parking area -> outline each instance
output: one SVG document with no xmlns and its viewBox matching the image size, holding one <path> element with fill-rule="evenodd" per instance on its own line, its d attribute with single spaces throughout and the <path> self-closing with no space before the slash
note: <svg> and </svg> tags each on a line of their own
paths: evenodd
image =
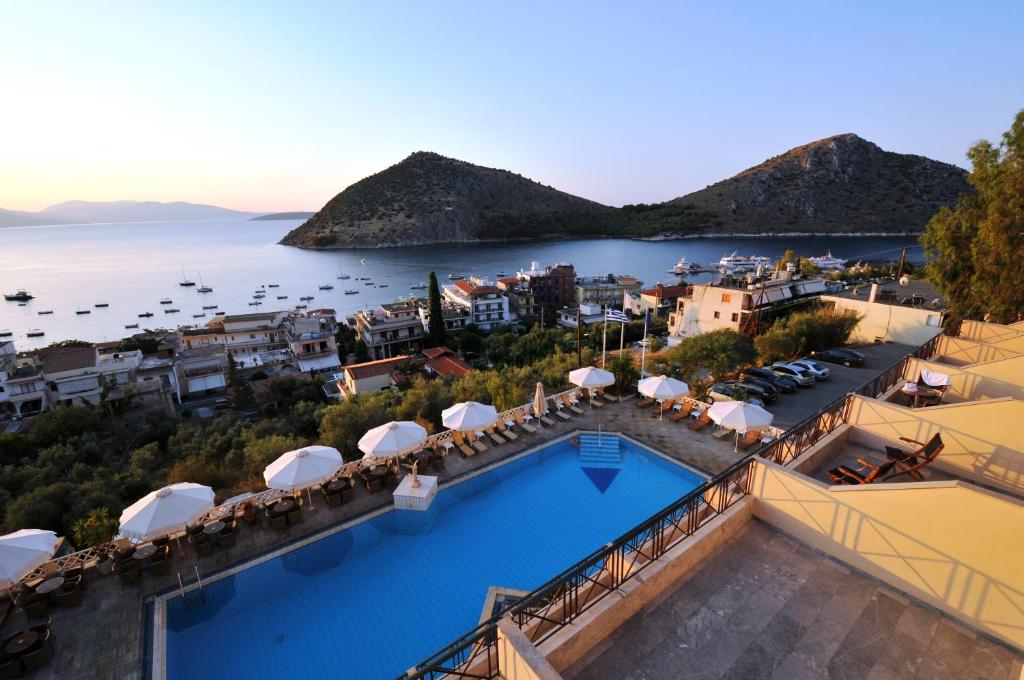
<svg viewBox="0 0 1024 680">
<path fill-rule="evenodd" d="M 852 347 L 865 355 L 865 366 L 848 368 L 837 364 L 821 362 L 832 370 L 828 380 L 816 382 L 814 386 L 798 390 L 794 393 L 781 395 L 766 408 L 774 414 L 773 424 L 784 429 L 788 428 L 813 414 L 829 403 L 850 391 L 859 387 L 889 368 L 916 349 L 916 346 L 891 343 Z"/>
</svg>

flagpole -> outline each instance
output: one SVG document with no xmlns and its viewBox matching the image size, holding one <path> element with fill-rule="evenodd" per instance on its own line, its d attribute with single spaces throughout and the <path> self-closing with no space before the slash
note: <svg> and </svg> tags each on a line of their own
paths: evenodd
<svg viewBox="0 0 1024 680">
<path fill-rule="evenodd" d="M 640 379 L 644 379 L 645 356 L 645 352 L 647 344 L 647 311 L 644 309 L 644 334 L 641 343 L 641 356 Z"/>
<path fill-rule="evenodd" d="M 607 330 L 607 306 L 605 306 L 604 311 L 603 339 L 602 346 L 602 369 L 605 369 L 606 361 L 606 352 Z"/>
<path fill-rule="evenodd" d="M 620 355 L 624 348 L 624 331 L 626 322 L 620 320 Z"/>
</svg>

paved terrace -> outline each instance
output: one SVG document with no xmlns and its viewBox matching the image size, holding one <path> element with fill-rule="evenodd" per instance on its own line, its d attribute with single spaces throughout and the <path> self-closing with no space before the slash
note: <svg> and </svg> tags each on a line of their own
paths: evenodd
<svg viewBox="0 0 1024 680">
<path fill-rule="evenodd" d="M 576 680 L 774 679 L 785 680 L 849 679 L 892 680 L 911 678 L 1010 680 L 1019 678 L 1024 658 L 1002 646 L 972 633 L 934 610 L 910 600 L 783 535 L 757 520 L 752 520 L 737 537 L 691 575 L 612 634 L 564 676 Z"/>
<path fill-rule="evenodd" d="M 304 522 L 283 532 L 271 530 L 264 522 L 250 526 L 238 520 L 236 546 L 199 559 L 186 544 L 180 552 L 175 544 L 170 574 L 157 580 L 145 575 L 142 585 L 122 587 L 116 573 L 89 584 L 82 604 L 72 609 L 51 609 L 54 640 L 53 662 L 30 676 L 38 679 L 91 678 L 116 680 L 143 678 L 146 626 L 145 601 L 154 594 L 176 588 L 178 572 L 187 583 L 194 578 L 196 565 L 203 578 L 276 549 L 309 539 L 392 503 L 390 493 L 369 494 L 360 488 L 352 501 L 338 508 L 327 507 L 321 496 L 313 495 L 314 508 L 304 505 Z M 519 439 L 466 459 L 450 454 L 446 459 L 446 470 L 439 475 L 442 484 L 455 478 L 496 463 L 575 430 L 621 431 L 712 477 L 747 454 L 734 451 L 731 439 L 719 440 L 711 435 L 711 428 L 693 433 L 682 424 L 651 417 L 651 409 L 637 409 L 633 398 L 627 397 L 623 403 L 607 404 L 603 409 L 590 409 L 583 403 L 584 414 L 530 434 L 519 429 Z M 784 427 L 804 419 L 828 402 L 884 370 L 912 349 L 906 346 L 886 345 L 864 348 L 869 355 L 868 368 L 856 369 L 834 368 L 833 378 L 828 382 L 783 397 L 769 407 Z M 23 613 L 14 612 L 0 633 L 0 637 L 26 627 Z"/>
</svg>

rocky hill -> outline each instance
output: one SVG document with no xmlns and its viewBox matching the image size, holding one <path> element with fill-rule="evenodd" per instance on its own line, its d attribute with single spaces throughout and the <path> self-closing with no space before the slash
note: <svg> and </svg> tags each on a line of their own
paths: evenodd
<svg viewBox="0 0 1024 680">
<path fill-rule="evenodd" d="M 702 190 L 664 203 L 627 205 L 617 209 L 556 190 L 508 171 L 488 168 L 426 152 L 417 152 L 394 166 L 351 185 L 283 239 L 281 243 L 311 248 L 363 248 L 434 243 L 562 237 L 627 237 L 660 238 L 738 233 L 918 233 L 938 207 L 952 204 L 967 188 L 964 169 L 923 157 L 889 152 L 850 133 L 821 140 L 789 151 Z"/>
<path fill-rule="evenodd" d="M 921 156 L 889 152 L 853 134 L 842 134 L 798 147 L 704 189 L 670 201 L 670 205 L 687 206 L 714 214 L 717 219 L 712 231 L 735 233 L 770 233 L 793 232 L 826 233 L 880 233 L 921 232 L 930 217 L 941 207 L 953 204 L 958 196 L 968 190 L 964 169 Z"/>
</svg>

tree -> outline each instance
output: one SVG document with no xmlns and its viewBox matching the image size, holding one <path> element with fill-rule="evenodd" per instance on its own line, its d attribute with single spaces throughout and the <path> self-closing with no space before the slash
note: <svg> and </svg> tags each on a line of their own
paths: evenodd
<svg viewBox="0 0 1024 680">
<path fill-rule="evenodd" d="M 418 375 L 412 382 L 410 387 L 403 392 L 401 402 L 396 411 L 396 418 L 400 420 L 412 420 L 418 422 L 430 431 L 437 431 L 442 427 L 441 418 L 442 411 L 453 403 L 449 381 L 442 379 L 427 379 Z"/>
<path fill-rule="evenodd" d="M 629 351 L 623 351 L 611 359 L 608 367 L 615 377 L 617 390 L 620 394 L 626 385 L 631 385 L 639 380 L 639 369 L 634 365 L 633 356 Z"/>
<path fill-rule="evenodd" d="M 72 526 L 75 545 L 80 549 L 89 546 L 99 545 L 108 541 L 118 532 L 119 526 L 118 520 L 110 516 L 109 508 L 99 507 L 89 511 L 88 515 L 75 521 Z"/>
<path fill-rule="evenodd" d="M 760 359 L 764 364 L 781 359 L 790 360 L 814 351 L 845 344 L 861 318 L 856 313 L 848 311 L 838 313 L 828 310 L 820 309 L 808 312 L 797 312 L 777 320 L 767 332 L 757 337 L 754 341 Z"/>
<path fill-rule="evenodd" d="M 756 354 L 753 341 L 747 336 L 730 329 L 720 329 L 683 339 L 669 354 L 669 361 L 681 366 L 685 377 L 692 378 L 699 375 L 705 369 L 715 380 L 720 379 L 726 373 L 737 370 L 740 366 L 754 361 Z"/>
<path fill-rule="evenodd" d="M 66 340 L 56 341 L 49 344 L 46 348 L 85 347 L 93 347 L 94 343 L 76 339 L 68 339 Z"/>
<path fill-rule="evenodd" d="M 431 271 L 429 276 L 428 293 L 429 322 L 428 333 L 429 340 L 433 346 L 444 346 L 446 341 L 445 336 L 445 328 L 440 290 L 435 272 Z"/>
<path fill-rule="evenodd" d="M 232 408 L 242 411 L 249 410 L 254 407 L 256 402 L 254 393 L 250 384 L 242 378 L 238 372 L 236 363 L 233 358 L 229 356 L 226 379 L 228 385 Z"/>
<path fill-rule="evenodd" d="M 967 155 L 973 167 L 967 178 L 973 191 L 962 196 L 953 209 L 943 208 L 932 217 L 921 240 L 927 258 L 926 275 L 945 297 L 952 320 L 982 317 L 997 323 L 1010 323 L 1020 319 L 1024 311 L 1024 286 L 1019 285 L 1020 270 L 1024 263 L 1024 202 L 1020 199 L 1024 180 L 1024 110 L 1020 110 L 998 147 L 984 140 L 973 145 Z"/>
<path fill-rule="evenodd" d="M 118 348 L 119 351 L 128 351 L 141 350 L 144 355 L 156 354 L 159 348 L 160 342 L 159 338 L 144 336 L 135 336 L 122 339 L 119 343 Z"/>
<path fill-rule="evenodd" d="M 365 362 L 369 360 L 369 353 L 368 346 L 360 336 L 356 341 L 354 347 L 354 353 L 357 362 Z"/>
<path fill-rule="evenodd" d="M 349 460 L 362 456 L 357 447 L 357 442 L 369 429 L 393 420 L 395 415 L 394 398 L 390 393 L 381 391 L 367 394 L 354 395 L 335 405 L 329 406 L 323 411 L 319 431 L 321 441 L 330 446 L 337 448 Z"/>
</svg>

